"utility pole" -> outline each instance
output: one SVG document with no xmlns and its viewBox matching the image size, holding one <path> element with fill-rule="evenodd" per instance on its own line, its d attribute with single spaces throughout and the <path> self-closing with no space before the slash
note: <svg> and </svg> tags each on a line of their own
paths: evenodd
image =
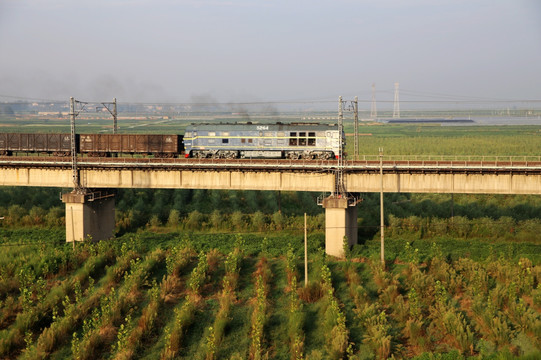
<svg viewBox="0 0 541 360">
<path fill-rule="evenodd" d="M 308 264 L 307 245 L 307 215 L 308 214 L 304 213 L 304 243 L 305 271 L 305 287 L 309 286 L 308 285 Z"/>
<path fill-rule="evenodd" d="M 77 115 L 75 111 L 75 104 L 76 100 L 72 97 L 70 97 L 70 120 L 71 138 L 70 136 L 71 144 L 72 171 L 72 176 L 74 188 L 76 191 L 80 189 L 78 169 L 77 168 L 77 153 L 76 149 L 75 126 L 75 119 Z"/>
<path fill-rule="evenodd" d="M 114 103 L 113 110 L 113 134 L 116 134 L 117 132 L 117 105 L 116 98 L 117 97 L 113 98 L 113 105 Z"/>
<path fill-rule="evenodd" d="M 359 97 L 355 96 L 354 103 L 354 156 L 356 160 L 359 154 L 359 138 L 358 129 L 359 125 L 358 110 L 358 98 Z"/>
<path fill-rule="evenodd" d="M 113 98 L 113 102 L 111 103 L 102 102 L 101 104 L 104 106 L 113 117 L 113 134 L 116 134 L 117 132 L 117 103 L 116 98 Z M 108 107 L 111 105 L 112 105 L 112 110 Z"/>
<path fill-rule="evenodd" d="M 381 263 L 384 267 L 385 265 L 384 254 L 384 211 L 383 190 L 383 148 L 379 147 L 380 165 L 380 218 L 380 222 L 381 244 L 381 254 L 380 252 L 381 259 Z"/>
<path fill-rule="evenodd" d="M 338 117 L 339 148 L 338 152 L 337 167 L 336 179 L 335 184 L 335 195 L 338 196 L 342 195 L 344 193 L 343 178 L 343 135 L 342 137 L 343 131 L 343 105 L 342 96 L 339 96 Z"/>
</svg>

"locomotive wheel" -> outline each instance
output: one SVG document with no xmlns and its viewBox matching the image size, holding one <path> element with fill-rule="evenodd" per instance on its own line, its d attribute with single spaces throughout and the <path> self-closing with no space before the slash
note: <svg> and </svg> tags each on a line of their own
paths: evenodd
<svg viewBox="0 0 541 360">
<path fill-rule="evenodd" d="M 300 154 L 296 152 L 289 152 L 286 154 L 286 158 L 288 158 L 294 160 L 298 160 L 300 158 Z"/>
</svg>

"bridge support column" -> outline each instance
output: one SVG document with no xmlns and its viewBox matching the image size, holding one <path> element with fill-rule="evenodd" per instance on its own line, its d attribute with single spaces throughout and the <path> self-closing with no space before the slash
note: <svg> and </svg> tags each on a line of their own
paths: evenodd
<svg viewBox="0 0 541 360">
<path fill-rule="evenodd" d="M 89 238 L 96 241 L 108 239 L 113 236 L 115 228 L 115 214 L 114 210 L 115 204 L 114 197 L 114 193 L 109 191 L 94 191 L 90 192 L 80 193 L 73 192 L 62 195 L 62 200 L 66 205 L 66 213 L 65 217 L 66 223 L 66 242 L 81 241 Z"/>
<path fill-rule="evenodd" d="M 344 197 L 329 196 L 323 200 L 322 204 L 325 209 L 325 248 L 326 254 L 338 257 L 344 257 L 344 251 L 343 244 L 344 236 L 347 236 L 348 242 L 350 246 L 357 243 L 358 228 L 357 223 L 357 207 L 348 203 L 348 199 Z"/>
</svg>

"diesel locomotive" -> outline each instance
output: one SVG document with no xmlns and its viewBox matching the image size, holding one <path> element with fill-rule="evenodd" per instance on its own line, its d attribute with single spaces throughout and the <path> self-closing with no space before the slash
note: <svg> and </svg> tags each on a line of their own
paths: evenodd
<svg viewBox="0 0 541 360">
<path fill-rule="evenodd" d="M 340 136 L 344 139 L 344 134 L 339 134 L 338 126 L 314 123 L 291 123 L 257 124 L 249 123 L 190 124 L 186 129 L 184 135 L 126 134 L 75 134 L 75 151 L 79 154 L 94 157 L 105 157 L 127 155 L 151 155 L 158 158 L 192 157 L 199 158 L 276 158 L 299 159 L 328 159 L 338 156 L 340 144 L 344 145 L 344 141 L 340 142 Z M 71 156 L 71 137 L 69 133 L 54 134 L 50 133 L 0 133 L 0 156 L 10 156 L 16 153 L 43 153 L 58 156 Z"/>
<path fill-rule="evenodd" d="M 299 123 L 254 124 L 250 123 L 242 124 L 193 124 L 187 127 L 184 136 L 185 157 L 202 158 L 269 158 L 308 159 L 329 159 L 338 155 L 340 143 L 339 138 L 340 134 L 336 125 L 330 125 Z"/>
</svg>

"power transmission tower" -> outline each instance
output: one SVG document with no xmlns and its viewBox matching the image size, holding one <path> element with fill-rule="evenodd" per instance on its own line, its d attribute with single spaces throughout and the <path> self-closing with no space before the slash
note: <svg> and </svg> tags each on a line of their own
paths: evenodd
<svg viewBox="0 0 541 360">
<path fill-rule="evenodd" d="M 393 118 L 400 118 L 400 113 L 399 94 L 399 84 L 397 81 L 395 84 L 394 101 Z"/>
<path fill-rule="evenodd" d="M 377 112 L 376 99 L 375 95 L 376 89 L 375 83 L 372 83 L 372 90 L 371 109 L 371 118 L 373 119 L 377 118 Z"/>
</svg>

